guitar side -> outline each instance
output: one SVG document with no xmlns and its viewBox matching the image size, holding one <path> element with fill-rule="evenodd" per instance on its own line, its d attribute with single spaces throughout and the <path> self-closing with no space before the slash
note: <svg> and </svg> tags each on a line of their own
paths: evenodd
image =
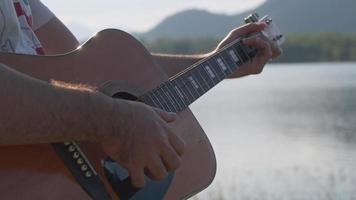
<svg viewBox="0 0 356 200">
<path fill-rule="evenodd" d="M 161 83 L 168 80 L 167 76 L 154 62 L 151 56 L 142 45 L 129 35 L 117 30 L 109 29 L 99 33 L 80 48 L 66 55 L 50 56 L 1 55 L 0 59 L 9 66 L 19 71 L 34 77 L 47 81 L 52 79 L 67 82 L 84 84 L 95 87 L 111 96 L 123 91 L 138 97 L 156 87 Z M 42 144 L 40 145 L 28 145 L 12 147 L 0 147 L 0 156 L 4 164 L 0 164 L 0 189 L 3 199 L 90 199 L 88 195 L 82 190 L 50 145 Z M 187 144 L 186 152 L 182 158 L 182 165 L 175 173 L 167 191 L 165 192 L 164 199 L 184 199 L 206 188 L 214 178 L 216 170 L 216 162 L 213 150 L 207 137 L 190 110 L 187 109 L 178 114 L 178 120 L 173 125 L 175 131 Z M 101 162 L 107 158 L 98 144 L 80 143 L 79 145 L 102 179 L 113 199 L 118 199 L 106 178 Z M 151 191 L 142 191 L 146 192 L 140 195 L 148 197 Z M 136 199 L 141 199 L 137 195 Z"/>
</svg>

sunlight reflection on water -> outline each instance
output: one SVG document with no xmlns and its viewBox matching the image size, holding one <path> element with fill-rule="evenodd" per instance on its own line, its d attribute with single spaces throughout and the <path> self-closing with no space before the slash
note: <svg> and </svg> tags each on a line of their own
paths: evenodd
<svg viewBox="0 0 356 200">
<path fill-rule="evenodd" d="M 356 63 L 321 63 L 319 64 L 284 64 L 268 66 L 262 75 L 240 79 L 226 81 L 215 88 L 191 107 L 211 141 L 215 149 L 218 162 L 218 171 L 215 181 L 209 188 L 199 195 L 199 199 L 296 199 L 305 200 L 316 199 L 320 200 L 329 199 L 356 199 Z"/>
</svg>

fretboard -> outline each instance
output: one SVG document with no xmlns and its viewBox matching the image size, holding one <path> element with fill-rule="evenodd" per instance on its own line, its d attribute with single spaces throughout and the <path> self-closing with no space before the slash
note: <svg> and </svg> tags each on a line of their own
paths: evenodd
<svg viewBox="0 0 356 200">
<path fill-rule="evenodd" d="M 256 54 L 256 50 L 243 45 L 241 40 L 239 39 L 225 47 L 216 53 L 201 61 L 195 64 L 173 77 L 168 81 L 164 83 L 140 97 L 140 99 L 147 104 L 164 110 L 170 112 L 178 113 L 188 107 L 192 103 L 220 82 L 231 75 L 234 72 L 242 65 L 247 62 Z"/>
</svg>

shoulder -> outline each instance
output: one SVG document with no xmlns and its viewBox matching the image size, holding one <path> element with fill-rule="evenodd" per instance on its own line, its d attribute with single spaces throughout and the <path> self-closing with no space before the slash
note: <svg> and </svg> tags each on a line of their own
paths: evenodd
<svg viewBox="0 0 356 200">
<path fill-rule="evenodd" d="M 45 5 L 39 0 L 23 0 L 28 2 L 32 12 L 33 22 L 33 30 L 36 30 L 48 22 L 55 17 L 54 13 Z"/>
</svg>

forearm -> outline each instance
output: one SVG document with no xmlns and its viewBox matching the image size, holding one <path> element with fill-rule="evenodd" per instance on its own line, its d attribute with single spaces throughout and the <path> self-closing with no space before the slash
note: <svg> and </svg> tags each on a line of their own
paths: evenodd
<svg viewBox="0 0 356 200">
<path fill-rule="evenodd" d="M 0 109 L 0 145 L 12 145 L 59 142 L 76 140 L 79 141 L 89 141 L 97 139 L 97 128 L 93 122 L 98 114 L 97 104 L 103 104 L 101 97 L 93 92 L 76 89 L 68 89 L 54 86 L 36 79 L 27 76 L 13 70 L 3 65 L 0 65 L 0 94 L 1 98 Z"/>
<path fill-rule="evenodd" d="M 208 53 L 210 54 L 192 55 L 178 55 L 158 54 L 152 54 L 153 57 L 156 62 L 165 72 L 169 77 L 171 77 L 175 75 L 189 67 L 200 60 L 205 58 L 211 54 L 213 53 Z M 238 78 L 246 75 L 247 73 L 243 70 L 239 70 L 235 72 L 234 73 L 231 77 L 226 77 L 229 78 Z"/>
<path fill-rule="evenodd" d="M 209 55 L 208 54 L 194 55 L 178 55 L 158 54 L 152 54 L 153 57 L 155 61 L 165 72 L 169 77 L 171 77 L 184 70 L 195 63 L 204 58 Z"/>
<path fill-rule="evenodd" d="M 56 54 L 61 54 L 66 53 L 75 49 L 79 46 L 79 42 L 76 38 L 71 32 L 59 19 L 55 17 L 55 18 L 52 19 L 47 23 L 35 31 L 36 35 L 39 39 L 47 55 Z"/>
</svg>

